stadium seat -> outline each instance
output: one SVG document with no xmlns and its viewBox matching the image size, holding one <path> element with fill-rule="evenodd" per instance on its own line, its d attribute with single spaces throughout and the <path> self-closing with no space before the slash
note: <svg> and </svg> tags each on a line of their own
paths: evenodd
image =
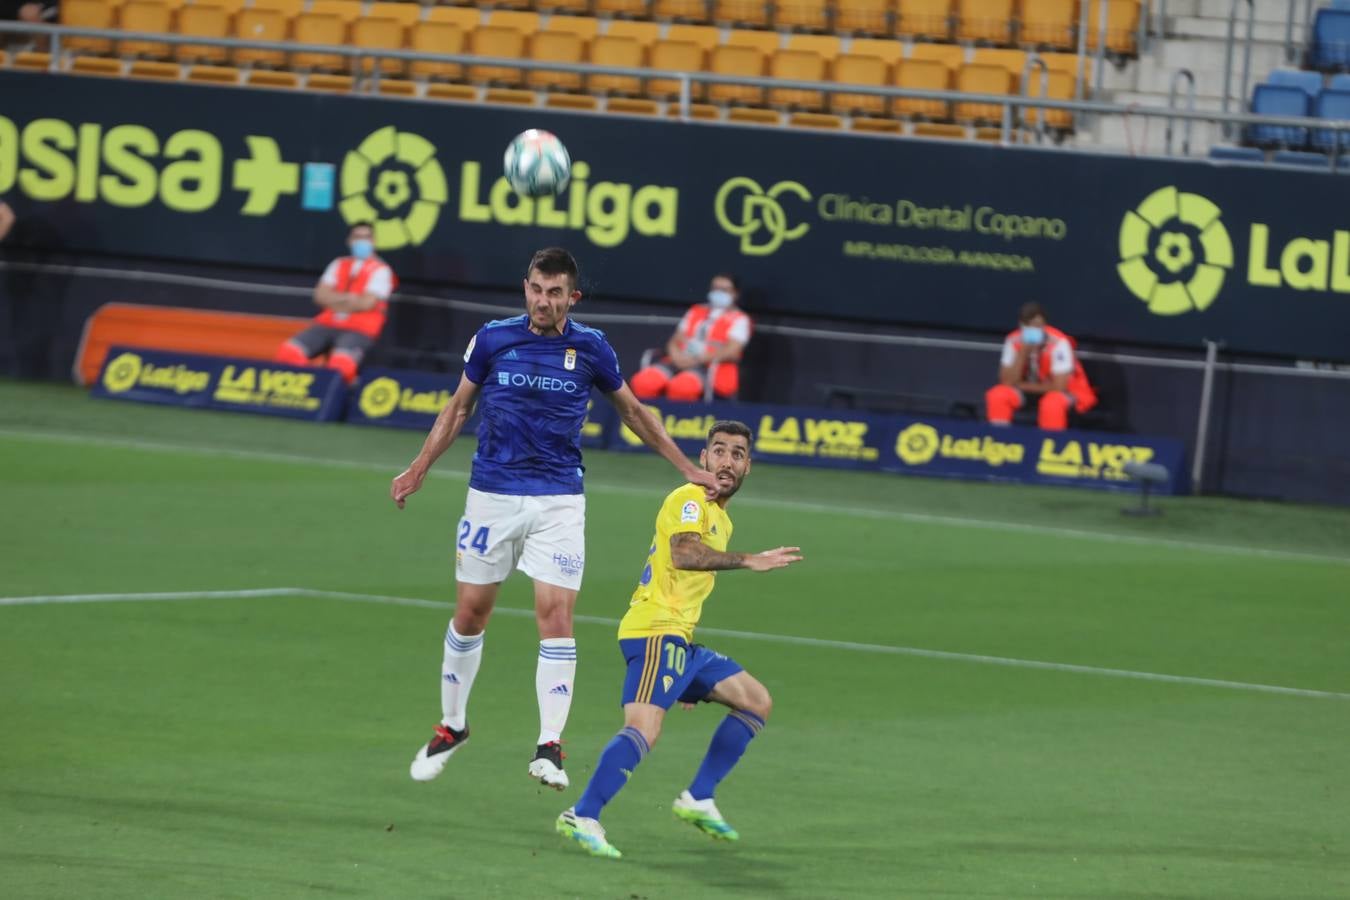
<svg viewBox="0 0 1350 900">
<path fill-rule="evenodd" d="M 671 41 L 686 41 L 695 43 L 706 52 L 710 52 L 721 43 L 721 35 L 718 29 L 711 26 L 680 24 L 672 24 L 667 31 L 664 39 Z"/>
<path fill-rule="evenodd" d="M 1277 85 L 1261 84 L 1256 87 L 1252 100 L 1252 113 L 1260 115 L 1303 117 L 1309 115 L 1311 100 L 1302 88 Z M 1306 128 L 1257 124 L 1248 126 L 1247 137 L 1249 142 L 1262 146 L 1303 147 L 1308 141 L 1308 132 Z"/>
<path fill-rule="evenodd" d="M 178 63 L 144 60 L 136 60 L 131 63 L 128 72 L 129 77 L 179 81 L 182 77 L 182 68 Z"/>
<path fill-rule="evenodd" d="M 286 41 L 289 22 L 284 14 L 275 9 L 245 8 L 236 15 L 234 36 L 242 39 L 260 41 Z M 232 52 L 232 61 L 239 66 L 267 66 L 279 68 L 285 65 L 285 56 L 282 51 L 245 48 L 235 48 Z"/>
<path fill-rule="evenodd" d="M 1315 17 L 1309 55 L 1309 65 L 1313 68 L 1321 70 L 1342 70 L 1350 67 L 1350 10 L 1334 9 L 1319 9 Z"/>
<path fill-rule="evenodd" d="M 336 15 L 329 13 L 301 13 L 292 20 L 292 38 L 296 44 L 340 46 L 346 44 L 347 30 L 346 23 Z M 340 71 L 348 67 L 347 59 L 337 54 L 306 52 L 291 52 L 290 64 L 293 69 L 312 71 Z"/>
<path fill-rule="evenodd" d="M 1312 71 L 1276 68 L 1272 71 L 1264 81 L 1268 84 L 1301 88 L 1311 98 L 1315 98 L 1323 88 L 1324 80 L 1321 73 Z"/>
<path fill-rule="evenodd" d="M 497 27 L 512 28 L 518 31 L 526 38 L 540 30 L 540 17 L 538 13 L 530 11 L 502 9 L 494 9 L 487 14 L 486 25 Z"/>
<path fill-rule="evenodd" d="M 160 0 L 131 0 L 120 8 L 119 16 L 120 28 L 125 31 L 136 32 L 169 33 L 173 31 L 171 10 L 168 5 Z M 169 44 L 136 40 L 117 41 L 116 52 L 123 57 L 163 60 L 170 56 Z"/>
<path fill-rule="evenodd" d="M 651 15 L 658 18 L 695 23 L 705 23 L 711 21 L 711 12 L 709 3 L 704 0 L 652 0 Z"/>
<path fill-rule="evenodd" d="M 1313 114 L 1319 118 L 1344 121 L 1350 120 L 1350 91 L 1327 89 L 1320 92 L 1314 103 Z M 1329 151 L 1335 149 L 1342 151 L 1350 148 L 1350 131 L 1336 132 L 1330 129 L 1314 129 L 1312 136 L 1312 145 L 1320 149 Z"/>
<path fill-rule="evenodd" d="M 774 27 L 785 29 L 804 29 L 814 31 L 827 31 L 829 27 L 829 13 L 826 0 L 772 0 Z"/>
<path fill-rule="evenodd" d="M 306 89 L 338 93 L 350 93 L 355 81 L 351 76 L 331 73 L 313 73 L 307 77 L 305 84 Z"/>
<path fill-rule="evenodd" d="M 892 29 L 892 0 L 836 0 L 834 27 L 837 32 L 870 35 L 883 35 L 890 34 Z"/>
<path fill-rule="evenodd" d="M 939 138 L 950 140 L 966 140 L 969 136 L 966 127 L 959 125 L 924 122 L 914 124 L 911 134 L 917 137 Z"/>
<path fill-rule="evenodd" d="M 401 49 L 405 46 L 405 30 L 403 25 L 395 19 L 368 17 L 362 17 L 351 25 L 351 42 L 354 47 L 378 50 Z M 378 67 L 382 75 L 401 76 L 406 70 L 406 61 L 387 57 L 378 59 Z M 375 59 L 366 58 L 360 61 L 361 72 L 368 73 L 374 70 L 377 64 Z"/>
<path fill-rule="evenodd" d="M 304 8 L 305 0 L 253 0 L 248 8 L 254 9 L 271 10 L 281 13 L 284 18 L 290 19 L 301 13 Z"/>
<path fill-rule="evenodd" d="M 525 54 L 525 36 L 514 28 L 487 25 L 478 27 L 469 36 L 467 51 L 471 55 L 502 58 L 523 58 Z M 468 76 L 470 81 L 509 86 L 515 86 L 521 84 L 522 74 L 521 69 L 498 66 L 475 65 L 468 68 Z"/>
<path fill-rule="evenodd" d="M 744 29 L 732 29 L 727 36 L 725 44 L 736 46 L 745 46 L 757 49 L 766 59 L 779 49 L 782 43 L 782 39 L 779 33 L 775 31 Z"/>
<path fill-rule="evenodd" d="M 839 56 L 841 49 L 841 40 L 837 35 L 817 34 L 790 34 L 787 38 L 786 48 L 794 50 L 807 50 L 820 54 L 829 63 Z"/>
<path fill-rule="evenodd" d="M 962 40 L 1003 44 L 1011 43 L 1011 33 L 1013 18 L 1013 0 L 959 0 L 957 10 L 957 39 Z"/>
<path fill-rule="evenodd" d="M 378 92 L 382 95 L 413 97 L 417 96 L 417 83 L 411 80 L 392 78 L 381 78 L 378 87 Z"/>
<path fill-rule="evenodd" d="M 289 89 L 297 89 L 301 86 L 299 77 L 295 72 L 257 69 L 252 69 L 247 74 L 247 84 L 252 87 L 259 87 Z"/>
<path fill-rule="evenodd" d="M 658 115 L 659 107 L 655 101 L 639 98 L 611 97 L 606 102 L 606 111 L 621 114 L 648 115 Z"/>
<path fill-rule="evenodd" d="M 705 70 L 706 52 L 700 45 L 689 41 L 665 39 L 657 41 L 651 49 L 649 56 L 649 69 L 677 72 L 701 72 Z M 650 78 L 643 89 L 648 97 L 655 99 L 673 100 L 679 97 L 679 81 L 675 79 Z M 692 99 L 699 100 L 705 95 L 705 84 L 691 81 L 690 94 Z"/>
<path fill-rule="evenodd" d="M 1284 150 L 1273 153 L 1270 162 L 1275 165 L 1292 166 L 1330 171 L 1331 160 L 1329 156 L 1321 153 L 1313 153 L 1301 151 Z"/>
<path fill-rule="evenodd" d="M 956 78 L 956 89 L 965 93 L 988 94 L 1012 94 L 1012 77 L 1004 67 L 970 63 L 958 70 Z M 954 109 L 954 117 L 959 122 L 999 122 L 1003 115 L 1003 107 L 997 104 L 973 102 L 957 102 Z"/>
<path fill-rule="evenodd" d="M 974 130 L 973 140 L 1000 144 L 1003 140 L 1003 131 L 1001 127 L 981 127 Z M 1021 134 L 1017 128 L 1011 128 L 1008 134 L 1008 140 L 1009 144 L 1020 142 Z"/>
<path fill-rule="evenodd" d="M 894 87 L 928 90 L 947 90 L 951 88 L 952 73 L 944 64 L 935 60 L 908 59 L 899 61 L 894 70 Z M 919 117 L 942 120 L 951 118 L 951 105 L 945 101 L 915 98 L 895 98 L 894 110 L 897 115 Z"/>
<path fill-rule="evenodd" d="M 629 37 L 637 41 L 644 49 L 648 49 L 660 38 L 660 27 L 658 23 L 645 21 L 621 20 L 612 20 L 604 34 L 617 37 Z"/>
<path fill-rule="evenodd" d="M 578 94 L 551 92 L 544 97 L 544 105 L 548 107 L 588 111 L 599 110 L 599 98 L 589 94 Z"/>
<path fill-rule="evenodd" d="M 419 52 L 430 53 L 456 54 L 464 52 L 466 41 L 466 32 L 458 26 L 449 22 L 424 20 L 415 23 L 409 34 L 409 49 Z M 409 63 L 409 72 L 412 78 L 425 79 L 458 80 L 463 74 L 462 66 L 458 63 L 423 60 L 416 60 Z"/>
<path fill-rule="evenodd" d="M 649 12 L 647 0 L 595 0 L 595 14 L 624 15 L 645 17 Z"/>
<path fill-rule="evenodd" d="M 755 47 L 722 45 L 713 49 L 709 57 L 708 71 L 715 74 L 737 76 L 763 76 L 765 71 L 765 56 Z M 708 96 L 711 101 L 749 105 L 762 105 L 764 101 L 764 89 L 759 87 L 716 83 L 711 83 L 708 89 Z"/>
<path fill-rule="evenodd" d="M 953 74 L 965 64 L 965 48 L 957 45 L 921 43 L 915 43 L 911 49 L 909 58 L 938 61 L 945 65 Z"/>
<path fill-rule="evenodd" d="M 838 130 L 843 128 L 843 119 L 839 116 L 828 114 L 804 112 L 794 112 L 789 115 L 788 124 L 793 127 Z"/>
<path fill-rule="evenodd" d="M 644 48 L 634 37 L 606 34 L 597 36 L 590 44 L 590 59 L 592 64 L 631 68 L 643 68 L 645 53 Z M 634 76 L 590 74 L 587 81 L 588 90 L 601 94 L 638 95 L 641 91 L 640 79 Z"/>
<path fill-rule="evenodd" d="M 178 16 L 178 32 L 183 35 L 200 36 L 210 38 L 223 38 L 229 34 L 230 16 L 224 7 L 216 5 L 203 5 L 193 4 L 180 10 Z M 227 56 L 225 47 L 203 44 L 178 44 L 174 51 L 175 58 L 183 62 L 223 63 Z"/>
<path fill-rule="evenodd" d="M 575 16 L 579 17 L 586 16 L 590 13 L 590 0 L 535 0 L 533 6 L 539 12 L 562 13 L 566 16 Z"/>
<path fill-rule="evenodd" d="M 713 11 L 714 22 L 756 28 L 769 28 L 769 0 L 714 0 Z"/>
<path fill-rule="evenodd" d="M 769 58 L 769 76 L 777 79 L 804 81 L 827 81 L 826 60 L 817 53 L 807 50 L 779 49 Z M 768 101 L 771 106 L 783 106 L 794 110 L 811 111 L 824 110 L 823 92 L 790 88 L 774 88 L 769 90 Z"/>
<path fill-rule="evenodd" d="M 854 38 L 847 52 L 851 55 L 877 57 L 888 65 L 894 65 L 902 57 L 905 47 L 901 42 L 893 39 L 877 38 Z"/>
<path fill-rule="evenodd" d="M 120 77 L 123 73 L 123 64 L 120 59 L 84 55 L 74 57 L 71 61 L 69 71 L 74 74 L 99 76 L 104 77 Z"/>
<path fill-rule="evenodd" d="M 1330 76 L 1328 81 L 1326 87 L 1334 90 L 1350 90 L 1350 74 L 1341 73 Z"/>
<path fill-rule="evenodd" d="M 1266 161 L 1264 152 L 1257 148 L 1251 147 L 1219 145 L 1215 145 L 1210 148 L 1208 156 L 1211 160 L 1225 162 L 1252 163 L 1264 165 Z"/>
<path fill-rule="evenodd" d="M 688 109 L 688 119 L 717 121 L 721 118 L 719 108 L 710 104 L 692 103 Z M 684 114 L 677 104 L 672 103 L 668 107 L 667 113 L 670 118 L 682 118 Z"/>
<path fill-rule="evenodd" d="M 1137 51 L 1137 31 L 1140 13 L 1139 0 L 1108 0 L 1106 27 L 1106 49 L 1125 56 L 1134 55 Z M 1100 2 L 1092 2 L 1088 4 L 1089 14 L 1088 31 L 1086 37 L 1086 45 L 1089 50 L 1097 49 L 1100 38 Z"/>
<path fill-rule="evenodd" d="M 50 69 L 53 61 L 51 54 L 45 52 L 25 51 L 20 51 L 15 53 L 11 63 L 15 69 L 33 71 L 37 70 L 44 71 Z"/>
<path fill-rule="evenodd" d="M 1008 70 L 1019 85 L 1026 66 L 1028 55 L 1026 51 L 1018 49 L 992 48 L 981 47 L 974 50 L 970 61 L 975 63 L 1001 66 Z"/>
<path fill-rule="evenodd" d="M 554 15 L 549 19 L 546 30 L 550 32 L 567 33 L 575 34 L 584 41 L 591 41 L 598 35 L 600 23 L 598 19 L 592 17 L 579 15 Z"/>
<path fill-rule="evenodd" d="M 1039 47 L 1046 47 L 1067 50 L 1076 48 L 1076 26 L 1079 20 L 1075 0 L 1021 0 L 1021 15 L 1018 39 L 1021 44 Z"/>
<path fill-rule="evenodd" d="M 1039 55 L 1041 59 L 1051 71 L 1063 71 L 1071 75 L 1076 79 L 1081 58 L 1075 53 L 1043 53 Z M 1083 75 L 1085 80 L 1091 79 L 1093 61 L 1091 57 L 1082 57 L 1081 62 L 1083 69 Z"/>
<path fill-rule="evenodd" d="M 952 36 L 952 25 L 953 17 L 952 0 L 902 0 L 897 7 L 895 33 L 923 40 L 950 40 Z"/>
<path fill-rule="evenodd" d="M 1022 112 L 1023 120 L 1032 124 L 1039 123 L 1043 112 L 1046 126 L 1057 131 L 1067 131 L 1072 129 L 1074 124 L 1073 113 L 1062 109 L 1044 109 L 1033 107 L 1023 107 Z M 1051 71 L 1046 74 L 1044 83 L 1045 97 L 1058 100 L 1072 100 L 1074 96 L 1074 77 L 1062 71 Z M 1027 96 L 1034 97 L 1042 96 L 1042 81 L 1039 71 L 1033 71 L 1027 89 Z M 1015 88 L 1020 87 L 1020 75 L 1014 83 Z"/>
<path fill-rule="evenodd" d="M 514 88 L 500 87 L 489 87 L 484 91 L 483 102 L 527 106 L 535 106 L 536 96 L 533 91 Z"/>
<path fill-rule="evenodd" d="M 437 22 L 453 24 L 462 30 L 466 35 L 483 23 L 482 14 L 478 7 L 433 6 L 427 9 L 425 21 Z"/>
<path fill-rule="evenodd" d="M 536 61 L 582 63 L 585 56 L 585 42 L 577 34 L 545 31 L 532 35 L 528 41 L 529 58 Z M 534 69 L 526 73 L 525 82 L 528 87 L 574 93 L 583 89 L 583 75 L 577 72 Z"/>
<path fill-rule="evenodd" d="M 349 26 L 362 16 L 362 5 L 361 0 L 310 0 L 309 4 L 304 11 L 315 14 L 329 14 L 337 17 L 345 24 Z"/>
<path fill-rule="evenodd" d="M 427 85 L 425 96 L 432 99 L 464 101 L 473 101 L 477 99 L 477 91 L 474 87 L 467 85 L 442 82 L 432 82 Z"/>
<path fill-rule="evenodd" d="M 64 0 L 59 6 L 59 20 L 62 25 L 73 27 L 97 29 L 112 29 L 116 27 L 116 10 L 112 4 L 103 0 Z M 112 42 L 105 38 L 77 37 L 67 37 L 62 42 L 62 50 L 76 53 L 99 54 L 108 54 L 112 52 Z"/>
<path fill-rule="evenodd" d="M 727 114 L 727 121 L 747 124 L 776 125 L 781 122 L 781 115 L 775 110 L 753 107 L 732 107 Z"/>
<path fill-rule="evenodd" d="M 832 66 L 831 79 L 837 82 L 881 87 L 888 85 L 891 72 L 885 61 L 875 56 L 847 53 L 839 56 Z M 861 94 L 839 92 L 831 94 L 828 105 L 831 112 L 837 114 L 884 117 L 889 114 L 889 98 L 883 95 Z"/>
<path fill-rule="evenodd" d="M 404 2 L 373 2 L 365 14 L 369 17 L 374 18 L 392 19 L 400 23 L 405 29 L 409 29 L 422 18 L 424 8 L 420 3 Z"/>
<path fill-rule="evenodd" d="M 215 84 L 236 84 L 240 83 L 241 73 L 239 69 L 229 66 L 203 65 L 194 65 L 189 68 L 187 75 L 187 81 Z"/>
<path fill-rule="evenodd" d="M 850 130 L 871 133 L 900 134 L 903 129 L 901 124 L 898 120 L 881 118 L 855 117 L 850 122 Z"/>
</svg>

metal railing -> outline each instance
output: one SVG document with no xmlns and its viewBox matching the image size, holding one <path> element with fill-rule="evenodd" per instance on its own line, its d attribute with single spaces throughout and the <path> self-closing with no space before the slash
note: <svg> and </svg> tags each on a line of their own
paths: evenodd
<svg viewBox="0 0 1350 900">
<path fill-rule="evenodd" d="M 1194 112 L 1196 105 L 1196 80 L 1193 72 L 1186 67 L 1175 72 L 1170 82 L 1168 108 L 1175 108 L 1179 84 L 1184 81 L 1187 83 L 1187 110 Z M 1181 149 L 1183 157 L 1190 155 L 1193 120 L 1185 120 Z M 1165 153 L 1171 157 L 1173 145 L 1174 119 L 1169 117 L 1166 124 L 1165 137 Z"/>
<path fill-rule="evenodd" d="M 1284 44 L 1286 62 L 1298 62 L 1300 50 L 1305 50 L 1311 43 L 1314 18 L 1314 0 L 1306 0 L 1301 4 L 1296 0 L 1288 0 Z M 1296 22 L 1296 13 L 1301 6 L 1303 11 L 1302 26 L 1302 41 L 1297 38 L 1296 31 L 1300 23 Z"/>
<path fill-rule="evenodd" d="M 1251 58 L 1255 19 L 1255 7 L 1254 0 L 1231 0 L 1225 51 L 1224 76 L 1224 90 L 1222 102 L 1222 112 L 1229 113 L 1232 97 L 1231 87 L 1237 18 L 1240 4 L 1245 2 L 1247 10 L 1246 32 L 1244 41 L 1243 66 L 1240 99 L 1240 106 L 1243 111 L 1248 110 L 1248 102 L 1250 79 Z M 1224 136 L 1231 139 L 1232 131 L 1230 125 L 1224 124 Z"/>
</svg>

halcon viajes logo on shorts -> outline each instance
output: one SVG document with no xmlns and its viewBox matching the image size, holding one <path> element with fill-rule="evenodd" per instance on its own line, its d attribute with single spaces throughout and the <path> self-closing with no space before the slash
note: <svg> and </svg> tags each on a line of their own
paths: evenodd
<svg viewBox="0 0 1350 900">
<path fill-rule="evenodd" d="M 813 197 L 801 183 L 790 181 L 777 182 L 766 190 L 751 178 L 738 176 L 728 180 L 719 188 L 714 200 L 714 212 L 717 222 L 726 232 L 740 238 L 740 253 L 750 256 L 766 256 L 776 252 L 785 241 L 800 238 L 809 230 L 809 222 L 803 222 L 793 225 L 789 223 L 789 215 L 778 198 L 790 193 L 808 204 Z"/>
<path fill-rule="evenodd" d="M 1217 206 L 1204 197 L 1168 186 L 1153 192 L 1135 209 L 1124 214 L 1119 234 L 1120 262 L 1116 268 L 1125 286 L 1156 315 L 1172 315 L 1208 308 L 1218 296 L 1228 271 L 1234 264 L 1233 247 Z"/>
</svg>

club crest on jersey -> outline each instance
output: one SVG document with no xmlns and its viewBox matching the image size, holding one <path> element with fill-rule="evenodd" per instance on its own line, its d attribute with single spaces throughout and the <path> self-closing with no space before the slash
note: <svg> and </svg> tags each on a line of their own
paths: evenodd
<svg viewBox="0 0 1350 900">
<path fill-rule="evenodd" d="M 569 371 L 576 370 L 577 354 L 575 348 L 568 348 L 565 350 L 564 363 L 564 368 Z"/>
<path fill-rule="evenodd" d="M 663 677 L 663 686 L 665 691 L 668 692 L 671 690 L 674 680 L 672 676 L 667 675 Z"/>
<path fill-rule="evenodd" d="M 695 501 L 691 500 L 686 502 L 682 507 L 681 516 L 681 523 L 694 523 L 699 521 L 701 511 L 699 504 Z"/>
</svg>

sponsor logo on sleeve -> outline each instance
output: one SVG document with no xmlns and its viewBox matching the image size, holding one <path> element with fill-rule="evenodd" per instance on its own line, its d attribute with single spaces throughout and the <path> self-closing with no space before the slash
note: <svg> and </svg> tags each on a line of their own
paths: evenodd
<svg viewBox="0 0 1350 900">
<path fill-rule="evenodd" d="M 683 505 L 681 513 L 681 523 L 695 523 L 699 521 L 701 512 L 701 507 L 696 501 L 690 500 Z"/>
</svg>

